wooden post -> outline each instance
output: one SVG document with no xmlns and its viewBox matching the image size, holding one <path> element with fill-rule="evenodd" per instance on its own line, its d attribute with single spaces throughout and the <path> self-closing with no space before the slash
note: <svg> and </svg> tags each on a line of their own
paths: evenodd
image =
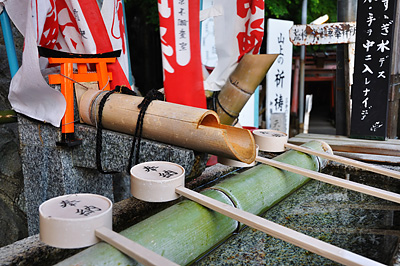
<svg viewBox="0 0 400 266">
<path fill-rule="evenodd" d="M 393 46 L 392 55 L 391 77 L 389 94 L 388 123 L 388 128 L 387 137 L 390 139 L 394 139 L 400 136 L 400 128 L 399 121 L 400 123 L 399 114 L 399 108 L 400 92 L 399 94 L 400 86 L 400 68 L 398 63 L 400 59 L 400 49 L 399 45 L 400 37 L 400 27 L 399 23 L 400 19 L 400 3 L 397 1 L 396 16 L 395 21 L 397 21 L 394 28 L 394 37 L 393 42 L 395 45 Z"/>
</svg>

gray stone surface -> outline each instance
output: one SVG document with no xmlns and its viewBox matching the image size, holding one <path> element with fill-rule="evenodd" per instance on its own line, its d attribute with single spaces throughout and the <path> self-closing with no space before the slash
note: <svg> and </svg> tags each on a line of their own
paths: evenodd
<svg viewBox="0 0 400 266">
<path fill-rule="evenodd" d="M 103 129 L 103 135 L 101 159 L 103 170 L 118 172 L 114 174 L 102 174 L 97 171 L 96 162 L 96 128 L 78 123 L 75 126 L 75 137 L 82 139 L 82 144 L 74 147 L 67 147 L 57 146 L 56 142 L 61 139 L 61 129 L 25 117 L 20 115 L 18 119 L 20 138 L 21 155 L 23 166 L 24 183 L 29 236 L 38 233 L 38 227 L 39 217 L 38 208 L 41 203 L 50 198 L 65 194 L 78 193 L 91 193 L 103 195 L 116 202 L 130 197 L 130 177 L 127 171 L 129 158 L 133 137 L 128 135 Z M 159 160 L 174 162 L 183 166 L 186 171 L 186 177 L 190 179 L 201 174 L 205 167 L 207 155 L 203 153 L 198 153 L 194 151 L 143 139 L 141 143 L 139 162 Z"/>
<path fill-rule="evenodd" d="M 14 242 L 27 236 L 27 225 L 26 221 L 23 186 L 23 179 L 21 165 L 21 160 L 19 155 L 18 128 L 16 123 L 10 124 L 0 124 L 0 247 Z M 8 100 L 8 95 L 11 79 L 6 50 L 4 43 L 3 36 L 0 29 L 0 110 L 10 110 L 11 106 Z M 14 40 L 16 44 L 17 56 L 20 65 L 21 62 L 21 50 L 23 43 L 23 38 L 14 27 L 13 30 Z"/>
</svg>

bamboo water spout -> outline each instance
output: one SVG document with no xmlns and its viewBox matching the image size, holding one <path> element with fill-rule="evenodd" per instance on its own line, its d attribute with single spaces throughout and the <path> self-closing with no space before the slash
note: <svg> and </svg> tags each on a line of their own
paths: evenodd
<svg viewBox="0 0 400 266">
<path fill-rule="evenodd" d="M 273 54 L 260 54 L 256 55 L 250 54 L 245 54 L 236 68 L 231 74 L 225 85 L 222 88 L 217 97 L 215 107 L 222 124 L 228 125 L 232 125 L 238 116 L 244 106 L 256 89 L 257 87 L 264 78 L 267 72 L 277 57 L 279 55 Z"/>
<path fill-rule="evenodd" d="M 239 160 L 246 163 L 251 163 L 255 161 L 256 152 L 254 139 L 251 133 L 247 130 L 220 124 L 219 117 L 214 111 L 186 106 L 160 101 L 153 101 L 149 106 L 144 117 L 142 137 L 199 151 Z M 105 128 L 129 134 L 134 134 L 138 116 L 140 110 L 137 106 L 142 102 L 143 98 L 129 95 L 114 93 L 107 100 L 103 110 L 102 125 Z M 98 118 L 98 107 L 100 102 L 104 95 L 103 91 L 80 88 L 77 92 L 79 112 L 83 122 L 92 125 L 96 125 Z"/>
</svg>

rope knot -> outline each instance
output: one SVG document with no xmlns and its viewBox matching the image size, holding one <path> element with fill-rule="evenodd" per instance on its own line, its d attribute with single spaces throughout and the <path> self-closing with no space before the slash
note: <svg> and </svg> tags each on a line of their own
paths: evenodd
<svg viewBox="0 0 400 266">
<path fill-rule="evenodd" d="M 142 109 L 143 107 L 147 109 L 147 108 L 152 101 L 155 100 L 164 100 L 164 95 L 160 92 L 158 90 L 152 89 L 146 95 L 142 101 L 138 106 L 139 109 Z"/>
</svg>

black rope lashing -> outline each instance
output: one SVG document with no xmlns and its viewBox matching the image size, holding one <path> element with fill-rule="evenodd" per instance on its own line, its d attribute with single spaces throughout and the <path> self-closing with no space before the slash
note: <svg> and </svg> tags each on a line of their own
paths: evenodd
<svg viewBox="0 0 400 266">
<path fill-rule="evenodd" d="M 101 161 L 102 143 L 102 128 L 103 130 L 102 121 L 102 116 L 105 103 L 107 100 L 115 91 L 113 90 L 114 91 L 109 91 L 104 95 L 99 104 L 98 115 L 98 119 L 96 127 L 97 127 L 96 144 L 96 163 L 97 169 L 100 173 L 105 174 L 114 174 L 118 172 L 114 171 L 104 171 L 102 167 Z"/>
<path fill-rule="evenodd" d="M 213 97 L 213 109 L 216 113 L 218 108 L 217 106 L 219 106 L 220 109 L 230 117 L 234 119 L 233 125 L 236 125 L 238 121 L 238 116 L 231 115 L 227 110 L 223 107 L 218 98 L 219 92 L 218 93 L 214 93 L 212 97 Z"/>
<path fill-rule="evenodd" d="M 137 95 L 134 91 L 127 87 L 123 85 L 122 86 L 118 85 L 117 85 L 114 90 L 114 91 L 119 92 L 119 93 L 128 95 L 137 96 Z"/>
<path fill-rule="evenodd" d="M 123 94 L 132 95 L 136 96 L 136 93 L 127 87 L 125 86 L 116 86 L 114 90 L 110 91 L 109 91 L 104 95 L 99 104 L 98 115 L 98 120 L 96 125 L 97 129 L 96 142 L 96 166 L 98 171 L 104 174 L 112 174 L 119 173 L 116 171 L 104 171 L 102 167 L 101 161 L 102 143 L 102 132 L 103 128 L 102 123 L 102 118 L 104 106 L 107 100 L 113 93 L 118 92 Z"/>
<path fill-rule="evenodd" d="M 144 117 L 148 107 L 153 100 L 164 100 L 164 95 L 160 92 L 154 89 L 150 91 L 146 94 L 146 95 L 142 101 L 138 106 L 140 110 L 138 117 L 134 135 L 131 151 L 129 159 L 128 169 L 127 169 L 129 173 L 131 166 L 132 168 L 132 162 L 134 154 L 135 154 L 135 165 L 138 164 L 139 159 L 140 147 L 141 140 L 143 128 L 143 123 Z"/>
</svg>

